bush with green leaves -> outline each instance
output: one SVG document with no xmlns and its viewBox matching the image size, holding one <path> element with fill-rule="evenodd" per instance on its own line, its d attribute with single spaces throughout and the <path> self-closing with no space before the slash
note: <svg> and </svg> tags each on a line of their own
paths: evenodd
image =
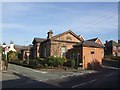
<svg viewBox="0 0 120 90">
<path fill-rule="evenodd" d="M 48 58 L 47 63 L 48 65 L 54 67 L 52 66 L 59 67 L 57 66 L 62 66 L 66 60 L 66 58 L 61 57 L 57 57 L 51 56 L 49 57 Z"/>
<path fill-rule="evenodd" d="M 47 68 L 48 68 L 48 64 L 45 64 L 44 67 Z"/>
<path fill-rule="evenodd" d="M 49 56 L 51 57 L 48 57 L 47 65 L 48 63 L 48 65 L 53 67 L 55 64 L 55 60 L 54 56 Z"/>
<path fill-rule="evenodd" d="M 65 65 L 68 67 L 75 67 L 75 59 L 68 59 Z"/>
<path fill-rule="evenodd" d="M 18 58 L 18 52 L 10 51 L 9 51 L 7 55 L 8 55 L 8 59 L 9 61 L 13 60 L 17 60 Z"/>
<path fill-rule="evenodd" d="M 41 65 L 40 62 L 37 60 L 29 60 L 29 66 L 33 68 L 39 68 L 43 67 L 42 63 Z"/>
<path fill-rule="evenodd" d="M 40 64 L 45 65 L 47 62 L 48 61 L 44 58 L 37 58 L 37 60 Z"/>
</svg>

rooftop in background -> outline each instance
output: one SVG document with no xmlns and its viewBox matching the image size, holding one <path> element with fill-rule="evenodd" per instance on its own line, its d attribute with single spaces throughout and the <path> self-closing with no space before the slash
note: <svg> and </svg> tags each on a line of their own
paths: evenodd
<svg viewBox="0 0 120 90">
<path fill-rule="evenodd" d="M 86 40 L 89 41 L 94 41 L 95 42 L 98 38 L 99 37 L 95 38 Z"/>
<path fill-rule="evenodd" d="M 13 41 L 10 41 L 10 44 L 14 44 Z"/>
<path fill-rule="evenodd" d="M 119 46 L 120 44 L 117 42 L 113 40 L 109 40 L 111 41 L 106 41 L 105 45 L 110 46 Z"/>
<path fill-rule="evenodd" d="M 83 46 L 94 47 L 99 48 L 103 48 L 103 46 L 92 41 L 85 41 L 78 43 L 72 46 L 75 46 L 73 47 L 78 46 Z"/>
</svg>

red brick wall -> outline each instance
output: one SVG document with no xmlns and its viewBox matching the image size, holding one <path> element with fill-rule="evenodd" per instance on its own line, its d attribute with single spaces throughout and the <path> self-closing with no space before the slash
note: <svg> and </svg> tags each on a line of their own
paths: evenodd
<svg viewBox="0 0 120 90">
<path fill-rule="evenodd" d="M 82 47 L 78 46 L 80 47 L 75 47 L 69 50 L 68 50 L 67 54 L 67 58 L 70 58 L 70 54 L 71 56 L 74 52 L 75 56 L 75 60 L 76 59 L 77 53 L 81 53 L 79 54 L 83 56 L 81 57 L 83 64 L 83 68 L 86 69 L 87 69 L 88 63 L 91 63 L 93 59 L 96 60 L 94 59 L 99 60 L 97 61 L 101 63 L 99 64 L 102 64 L 103 54 L 104 49 L 103 48 L 99 48 L 87 47 Z M 94 55 L 91 54 L 91 51 L 94 51 Z"/>
<path fill-rule="evenodd" d="M 99 48 L 87 47 L 83 47 L 83 58 L 82 56 L 83 60 L 83 68 L 87 68 L 87 64 L 92 62 L 92 60 L 96 60 L 95 59 L 99 61 L 100 63 L 101 64 L 102 64 L 103 52 L 103 48 Z M 91 54 L 91 51 L 94 51 L 94 54 Z"/>
</svg>

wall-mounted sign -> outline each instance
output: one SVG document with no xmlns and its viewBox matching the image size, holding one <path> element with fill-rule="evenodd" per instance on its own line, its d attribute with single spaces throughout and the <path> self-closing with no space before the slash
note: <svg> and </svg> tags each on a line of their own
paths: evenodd
<svg viewBox="0 0 120 90">
<path fill-rule="evenodd" d="M 94 54 L 94 51 L 91 51 L 91 54 Z"/>
</svg>

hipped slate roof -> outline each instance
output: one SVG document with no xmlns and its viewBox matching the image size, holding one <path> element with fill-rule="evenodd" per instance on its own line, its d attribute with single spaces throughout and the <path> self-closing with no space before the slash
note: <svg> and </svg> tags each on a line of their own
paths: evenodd
<svg viewBox="0 0 120 90">
<path fill-rule="evenodd" d="M 94 39 L 89 39 L 86 41 L 91 41 L 95 42 L 98 38 L 92 38 Z"/>
<path fill-rule="evenodd" d="M 85 41 L 78 43 L 72 46 L 75 46 L 73 47 L 79 46 L 83 46 L 92 47 L 101 48 L 105 48 L 103 46 L 92 41 Z"/>
</svg>

